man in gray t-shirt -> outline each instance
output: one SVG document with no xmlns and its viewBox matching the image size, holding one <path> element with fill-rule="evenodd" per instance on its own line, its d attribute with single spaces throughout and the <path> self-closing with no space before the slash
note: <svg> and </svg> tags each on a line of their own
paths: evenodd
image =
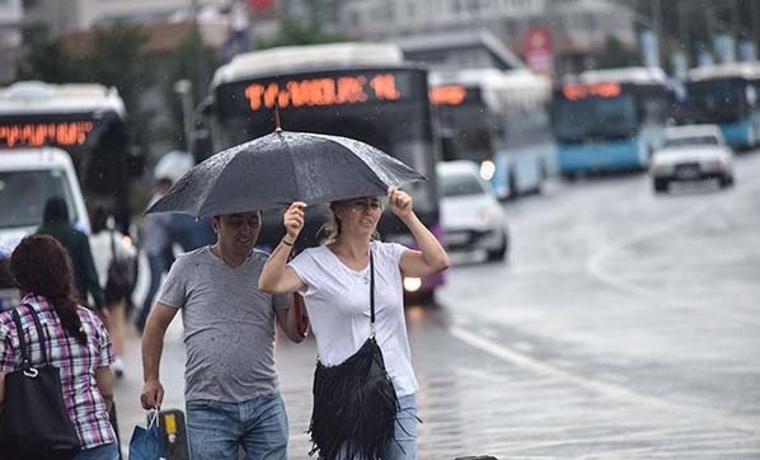
<svg viewBox="0 0 760 460">
<path fill-rule="evenodd" d="M 245 449 L 249 458 L 287 459 L 288 421 L 278 389 L 278 380 L 273 357 L 274 325 L 277 321 L 290 339 L 299 343 L 303 337 L 298 333 L 295 312 L 290 308 L 286 297 L 274 296 L 258 290 L 257 283 L 268 254 L 254 249 L 260 228 L 261 216 L 257 211 L 213 217 L 212 224 L 218 240 L 214 245 L 198 249 L 179 257 L 172 267 L 147 321 L 142 344 L 144 383 L 141 402 L 146 409 L 160 407 L 164 391 L 159 379 L 160 358 L 166 329 L 178 311 L 182 312 L 187 359 L 185 368 L 187 424 L 191 459 L 237 459 L 238 447 Z"/>
</svg>

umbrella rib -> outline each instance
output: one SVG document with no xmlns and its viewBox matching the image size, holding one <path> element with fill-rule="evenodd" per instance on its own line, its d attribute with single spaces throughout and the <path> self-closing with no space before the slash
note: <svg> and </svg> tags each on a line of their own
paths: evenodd
<svg viewBox="0 0 760 460">
<path fill-rule="evenodd" d="M 290 161 L 291 169 L 291 177 L 294 182 L 296 191 L 296 197 L 293 198 L 296 200 L 300 199 L 303 195 L 300 186 L 299 181 L 297 180 L 295 163 L 294 158 L 294 154 L 282 131 L 277 131 L 276 133 L 281 141 L 285 146 L 289 155 L 288 156 Z"/>
</svg>

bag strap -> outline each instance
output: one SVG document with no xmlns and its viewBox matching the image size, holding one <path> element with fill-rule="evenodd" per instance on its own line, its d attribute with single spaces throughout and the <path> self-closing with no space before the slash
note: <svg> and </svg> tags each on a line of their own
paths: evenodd
<svg viewBox="0 0 760 460">
<path fill-rule="evenodd" d="M 24 333 L 19 315 L 17 309 L 13 309 L 12 312 L 13 320 L 17 328 L 22 355 L 22 366 L 26 369 L 31 368 L 31 347 L 27 352 L 27 345 L 24 337 Z M 26 309 L 29 313 L 31 317 L 38 335 L 38 339 L 40 343 L 40 348 L 42 356 L 42 363 L 47 366 L 48 362 L 48 358 L 44 334 L 37 314 L 33 307 L 25 304 Z"/>
<path fill-rule="evenodd" d="M 371 317 L 371 321 L 373 333 L 374 333 L 375 315 L 375 302 L 374 298 L 375 292 L 374 266 L 373 253 L 370 247 L 370 252 L 369 256 L 370 262 L 370 295 Z"/>
<path fill-rule="evenodd" d="M 109 229 L 110 235 L 110 245 L 112 257 L 112 261 L 116 261 L 117 257 L 115 245 L 115 230 L 113 229 Z"/>
<path fill-rule="evenodd" d="M 31 368 L 29 356 L 27 352 L 26 343 L 24 337 L 24 331 L 22 327 L 19 315 L 17 309 L 13 308 L 11 312 L 12 317 L 17 330 L 20 346 L 22 357 L 22 367 L 25 369 Z"/>
</svg>

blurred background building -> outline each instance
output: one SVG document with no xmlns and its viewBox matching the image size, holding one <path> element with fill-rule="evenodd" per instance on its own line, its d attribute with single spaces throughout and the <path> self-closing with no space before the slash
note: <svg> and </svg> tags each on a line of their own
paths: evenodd
<svg viewBox="0 0 760 460">
<path fill-rule="evenodd" d="M 7 81 L 11 80 L 15 77 L 17 64 L 22 44 L 22 36 L 23 10 L 21 0 L 0 0 L 0 81 Z"/>
</svg>

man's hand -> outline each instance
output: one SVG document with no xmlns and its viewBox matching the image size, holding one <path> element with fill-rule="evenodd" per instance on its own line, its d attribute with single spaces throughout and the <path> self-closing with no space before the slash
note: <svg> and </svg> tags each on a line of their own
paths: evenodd
<svg viewBox="0 0 760 460">
<path fill-rule="evenodd" d="M 140 398 L 140 401 L 143 408 L 147 410 L 160 408 L 164 394 L 164 390 L 162 384 L 157 380 L 150 380 L 145 382 Z"/>
</svg>

